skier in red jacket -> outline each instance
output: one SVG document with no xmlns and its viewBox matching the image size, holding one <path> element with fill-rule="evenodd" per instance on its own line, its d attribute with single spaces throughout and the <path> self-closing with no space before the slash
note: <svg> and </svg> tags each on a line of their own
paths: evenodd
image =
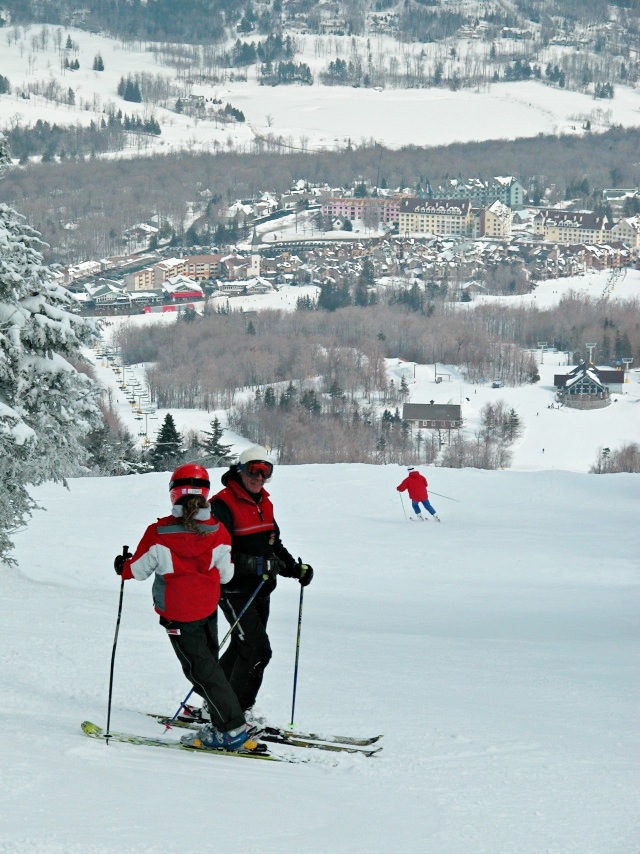
<svg viewBox="0 0 640 854">
<path fill-rule="evenodd" d="M 232 558 L 235 569 L 233 579 L 222 587 L 220 606 L 230 624 L 234 624 L 261 580 L 267 579 L 232 634 L 229 646 L 221 658 L 221 664 L 238 698 L 252 733 L 259 733 L 266 721 L 254 706 L 272 652 L 267 631 L 271 594 L 276 586 L 278 575 L 297 579 L 302 586 L 307 586 L 313 578 L 313 568 L 299 559 L 295 560 L 282 543 L 271 500 L 264 486 L 273 473 L 273 465 L 264 446 L 252 446 L 241 453 L 237 464 L 232 465 L 222 476 L 223 489 L 211 499 L 212 512 L 232 534 Z"/>
<path fill-rule="evenodd" d="M 427 489 L 428 485 L 427 479 L 418 471 L 413 467 L 408 467 L 408 475 L 397 488 L 398 493 L 408 490 L 409 497 L 415 514 L 418 519 L 423 520 L 421 513 L 420 504 L 434 517 L 437 522 L 441 521 L 431 503 L 429 502 Z"/>
<path fill-rule="evenodd" d="M 220 596 L 220 584 L 231 580 L 234 571 L 231 559 L 231 540 L 228 531 L 213 517 L 207 500 L 210 486 L 208 471 L 200 465 L 187 464 L 176 468 L 169 485 L 173 513 L 148 526 L 133 555 L 118 555 L 114 562 L 115 571 L 124 579 L 146 580 L 154 572 L 153 595 L 154 605 L 184 672 L 196 692 L 206 701 L 212 722 L 181 739 L 187 746 L 227 750 L 256 749 L 256 743 L 249 741 L 243 712 L 218 660 L 217 608 Z"/>
</svg>

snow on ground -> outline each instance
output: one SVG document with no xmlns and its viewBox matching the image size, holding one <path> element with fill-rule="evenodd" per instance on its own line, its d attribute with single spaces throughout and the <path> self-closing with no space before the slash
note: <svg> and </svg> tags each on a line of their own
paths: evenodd
<svg viewBox="0 0 640 854">
<path fill-rule="evenodd" d="M 0 849 L 4 854 L 164 854 L 176 851 L 243 851 L 253 854 L 387 854 L 394 852 L 452 854 L 636 854 L 638 834 L 638 577 L 640 494 L 637 475 L 600 476 L 545 470 L 527 472 L 425 469 L 442 523 L 407 523 L 396 487 L 406 472 L 399 466 L 334 465 L 277 467 L 270 489 L 286 545 L 317 569 L 313 584 L 305 591 L 295 721 L 299 727 L 349 734 L 384 733 L 382 754 L 372 759 L 319 753 L 310 765 L 280 765 L 91 741 L 79 731 L 83 718 L 104 725 L 120 586 L 111 564 L 124 543 L 134 546 L 148 523 L 168 509 L 168 474 L 72 480 L 68 489 L 47 484 L 33 493 L 45 508 L 17 538 L 18 570 L 3 567 L 4 631 L 0 655 L 3 677 L 0 717 L 1 784 Z M 126 582 L 113 681 L 112 730 L 154 735 L 162 731 L 144 711 L 173 712 L 189 689 L 151 606 L 151 582 Z M 283 578 L 272 599 L 271 636 L 274 653 L 259 701 L 271 720 L 286 724 L 290 720 L 299 596 L 297 583 Z"/>
<path fill-rule="evenodd" d="M 126 102 L 116 94 L 121 78 L 142 73 L 163 78 L 174 78 L 174 70 L 156 60 L 154 51 L 71 28 L 48 28 L 49 38 L 42 40 L 43 26 L 18 29 L 18 41 L 13 27 L 3 29 L 2 73 L 9 79 L 13 92 L 0 96 L 0 130 L 19 124 L 34 124 L 38 119 L 61 125 L 86 125 L 103 117 L 111 108 L 147 118 L 152 112 L 163 127 L 160 138 L 140 137 L 134 147 L 111 156 L 133 156 L 143 153 L 179 150 L 212 151 L 248 146 L 268 134 L 294 149 L 343 148 L 348 144 L 374 141 L 394 149 L 406 145 L 437 145 L 478 140 L 532 137 L 538 134 L 581 133 L 583 125 L 588 119 L 594 132 L 616 125 L 631 127 L 640 126 L 640 90 L 617 85 L 615 100 L 595 101 L 591 95 L 557 89 L 535 82 L 492 84 L 486 91 L 431 89 L 357 89 L 341 86 L 260 86 L 251 70 L 248 80 L 198 88 L 196 93 L 230 102 L 245 113 L 246 123 L 221 125 L 217 122 L 192 118 L 152 105 Z M 75 102 L 72 106 L 45 100 L 42 96 L 21 97 L 27 82 L 40 81 L 43 86 L 57 84 L 62 94 L 73 89 Z M 334 55 L 317 55 L 318 40 L 299 39 L 301 51 L 295 61 L 308 63 L 314 70 L 325 66 Z M 55 34 L 60 33 L 59 44 L 63 49 L 69 34 L 78 51 L 59 51 Z M 80 61 L 80 68 L 74 72 L 63 68 L 64 57 Z M 101 72 L 91 70 L 97 53 L 101 55 L 106 69 Z M 417 45 L 415 49 L 437 50 L 441 47 Z M 382 50 L 398 52 L 391 41 Z M 338 39 L 324 40 L 325 51 L 329 44 L 337 45 Z"/>
</svg>

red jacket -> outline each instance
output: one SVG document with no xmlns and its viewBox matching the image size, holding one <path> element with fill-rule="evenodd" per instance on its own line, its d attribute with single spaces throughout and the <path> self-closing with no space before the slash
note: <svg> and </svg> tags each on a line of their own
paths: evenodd
<svg viewBox="0 0 640 854">
<path fill-rule="evenodd" d="M 297 577 L 295 560 L 281 542 L 279 528 L 275 520 L 273 506 L 268 493 L 264 488 L 255 496 L 246 491 L 237 477 L 226 473 L 221 480 L 226 487 L 210 499 L 213 513 L 230 532 L 232 539 L 232 559 L 235 571 L 232 582 L 225 587 L 225 591 L 250 593 L 255 586 L 258 567 L 257 558 L 270 560 L 276 558 L 280 563 L 278 574 L 287 577 Z M 277 584 L 274 578 L 263 585 L 259 597 L 269 596 Z"/>
<path fill-rule="evenodd" d="M 419 471 L 415 470 L 410 472 L 408 476 L 402 482 L 396 489 L 400 492 L 408 490 L 410 501 L 420 502 L 428 500 L 428 493 L 427 488 L 428 484 L 426 479 Z"/>
<path fill-rule="evenodd" d="M 216 610 L 220 596 L 220 583 L 228 582 L 234 574 L 230 553 L 231 538 L 227 530 L 212 517 L 207 509 L 202 515 L 208 517 L 197 520 L 199 527 L 209 533 L 202 535 L 185 530 L 180 518 L 174 515 L 163 517 L 147 528 L 133 556 L 124 563 L 122 578 L 144 580 L 155 572 L 153 587 L 153 599 L 156 612 L 168 620 L 190 622 L 206 618 Z"/>
</svg>

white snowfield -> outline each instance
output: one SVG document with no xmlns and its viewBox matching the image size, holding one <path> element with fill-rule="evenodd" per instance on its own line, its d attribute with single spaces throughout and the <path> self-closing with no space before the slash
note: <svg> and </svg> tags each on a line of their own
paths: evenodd
<svg viewBox="0 0 640 854">
<path fill-rule="evenodd" d="M 120 586 L 111 563 L 124 544 L 135 546 L 147 523 L 168 510 L 168 474 L 72 480 L 69 491 L 51 484 L 35 491 L 44 508 L 17 538 L 18 570 L 3 568 L 4 621 L 0 745 L 2 760 L 0 851 L 10 854 L 164 854 L 177 851 L 245 851 L 254 854 L 391 854 L 397 852 L 451 854 L 636 854 L 638 837 L 638 575 L 640 491 L 638 475 L 594 475 L 544 470 L 529 472 L 425 469 L 442 523 L 407 524 L 397 486 L 406 472 L 399 466 L 331 465 L 277 467 L 270 488 L 286 546 L 316 568 L 313 584 L 305 589 L 295 725 L 334 734 L 384 734 L 382 753 L 372 759 L 319 752 L 312 765 L 281 765 L 88 740 L 79 729 L 84 718 L 106 724 L 108 682 Z M 126 582 L 116 656 L 111 728 L 151 736 L 163 730 L 143 712 L 173 712 L 189 689 L 151 606 L 151 582 Z M 299 595 L 297 582 L 283 578 L 272 598 L 271 638 L 274 651 L 259 702 L 272 721 L 287 724 L 290 718 Z"/>
<path fill-rule="evenodd" d="M 161 124 L 162 136 L 139 138 L 123 151 L 108 156 L 117 157 L 181 150 L 218 152 L 234 147 L 252 151 L 254 143 L 269 137 L 290 150 L 340 149 L 365 142 L 397 148 L 407 145 L 435 145 L 491 139 L 509 140 L 545 134 L 582 134 L 588 121 L 592 132 L 601 132 L 613 126 L 636 127 L 640 124 L 640 89 L 616 85 L 614 100 L 595 100 L 591 94 L 562 90 L 537 81 L 492 84 L 481 91 L 464 89 L 454 92 L 443 88 L 375 89 L 314 85 L 261 86 L 252 67 L 247 81 L 226 82 L 213 86 L 181 86 L 180 95 L 196 94 L 230 104 L 244 113 L 246 122 L 226 124 L 218 120 L 195 118 L 153 104 L 126 102 L 116 93 L 120 79 L 142 74 L 162 80 L 175 77 L 173 70 L 159 60 L 150 45 L 128 44 L 73 28 L 48 27 L 48 38 L 42 38 L 44 28 L 39 25 L 29 28 L 4 28 L 2 38 L 2 74 L 8 78 L 13 91 L 0 97 L 0 129 L 34 124 L 38 119 L 62 126 L 87 125 L 113 111 L 148 119 L 151 114 Z M 327 65 L 340 38 L 328 39 L 334 46 L 321 56 L 315 52 L 317 39 L 296 37 L 300 50 L 294 61 L 308 63 L 315 74 Z M 21 97 L 28 86 L 38 83 L 43 90 L 58 88 L 63 101 L 70 88 L 74 94 L 74 104 L 57 103 L 38 94 Z M 399 46 L 390 40 L 376 40 L 375 52 L 397 53 Z M 81 63 L 76 72 L 63 68 L 65 56 Z M 431 50 L 429 45 L 403 45 L 403 52 Z M 106 66 L 103 72 L 92 71 L 98 53 Z M 481 42 L 469 42 L 465 50 L 484 50 Z M 343 39 L 343 58 L 350 52 L 351 38 Z M 68 34 L 75 46 L 74 51 L 64 51 Z M 366 39 L 360 39 L 360 50 L 364 52 Z"/>
</svg>

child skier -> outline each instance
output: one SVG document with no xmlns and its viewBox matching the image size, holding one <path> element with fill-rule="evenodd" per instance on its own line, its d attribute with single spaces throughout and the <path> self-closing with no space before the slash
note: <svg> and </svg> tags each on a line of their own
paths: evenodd
<svg viewBox="0 0 640 854">
<path fill-rule="evenodd" d="M 154 605 L 184 672 L 196 692 L 206 701 L 212 722 L 180 740 L 188 747 L 233 751 L 258 749 L 259 744 L 249 740 L 243 710 L 218 661 L 217 608 L 220 595 L 220 584 L 230 581 L 233 575 L 230 534 L 212 515 L 207 501 L 210 485 L 208 471 L 200 465 L 186 464 L 175 469 L 169 485 L 172 512 L 147 528 L 134 554 L 118 555 L 114 561 L 115 572 L 124 579 L 146 580 L 154 571 L 153 595 Z"/>
</svg>

